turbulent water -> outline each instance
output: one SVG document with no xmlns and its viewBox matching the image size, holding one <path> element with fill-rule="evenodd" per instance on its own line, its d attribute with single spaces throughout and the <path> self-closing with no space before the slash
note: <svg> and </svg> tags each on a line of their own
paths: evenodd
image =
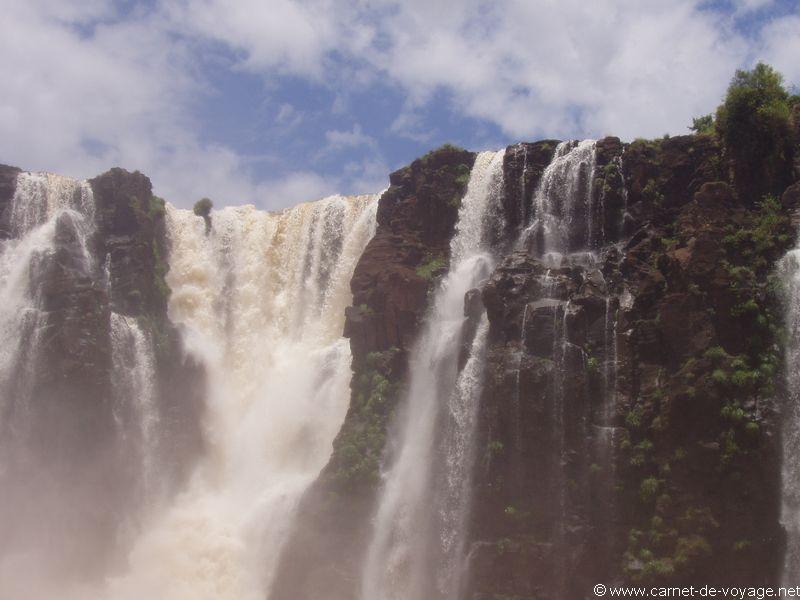
<svg viewBox="0 0 800 600">
<path fill-rule="evenodd" d="M 332 441 L 345 415 L 349 397 L 350 355 L 348 342 L 341 337 L 345 307 L 350 303 L 349 283 L 354 266 L 375 228 L 376 196 L 347 198 L 336 196 L 274 214 L 247 207 L 229 208 L 213 213 L 213 227 L 207 236 L 203 220 L 188 211 L 168 209 L 168 233 L 172 245 L 168 283 L 173 291 L 169 306 L 170 319 L 181 326 L 188 351 L 201 360 L 207 369 L 209 386 L 205 422 L 207 450 L 189 484 L 172 505 L 154 519 L 133 549 L 128 573 L 109 583 L 110 598 L 125 598 L 264 600 L 297 500 L 328 459 Z"/>
<path fill-rule="evenodd" d="M 41 371 L 49 317 L 42 292 L 52 283 L 54 256 L 69 257 L 69 278 L 112 301 L 107 259 L 94 255 L 94 203 L 90 184 L 52 175 L 22 173 L 3 225 L 11 236 L 0 244 L 0 409 L 0 478 L 4 501 L 0 511 L 0 597 L 122 600 L 147 597 L 168 600 L 264 599 L 298 498 L 325 463 L 349 402 L 350 350 L 342 334 L 345 307 L 351 302 L 349 284 L 355 264 L 375 230 L 377 196 L 333 197 L 272 214 L 249 207 L 228 208 L 214 213 L 211 231 L 191 212 L 168 208 L 170 319 L 179 326 L 187 352 L 204 365 L 209 380 L 204 417 L 204 451 L 185 489 L 167 495 L 167 468 L 158 462 L 165 429 L 159 403 L 153 342 L 137 318 L 111 311 L 98 315 L 97 336 L 107 331 L 111 380 L 108 398 L 93 398 L 97 408 L 108 407 L 110 426 L 108 454 L 89 464 L 66 445 L 56 467 L 42 466 L 30 458 L 49 443 L 33 430 L 43 418 L 35 386 Z M 75 569 L 75 557 L 123 551 L 131 550 L 92 582 L 69 576 Z M 137 512 L 127 514 L 98 474 L 109 471 L 139 482 L 127 488 Z M 113 529 L 103 540 L 88 529 L 94 508 L 115 513 Z"/>
<path fill-rule="evenodd" d="M 95 229 L 93 194 L 88 183 L 49 174 L 20 173 L 15 192 L 7 211 L 5 227 L 10 237 L 0 242 L 0 392 L 0 488 L 4 497 L 0 506 L 0 597 L 51 597 L 51 580 L 81 565 L 85 540 L 82 529 L 92 518 L 89 508 L 97 490 L 91 486 L 94 474 L 89 472 L 100 464 L 87 459 L 84 473 L 68 463 L 71 457 L 58 454 L 76 445 L 58 431 L 58 422 L 72 418 L 61 406 L 44 408 L 36 397 L 35 378 L 46 370 L 42 354 L 47 335 L 48 317 L 44 296 L 57 252 L 63 251 L 62 262 L 68 263 L 72 278 L 90 281 L 98 276 L 97 262 L 91 251 L 91 237 Z"/>
<path fill-rule="evenodd" d="M 785 365 L 787 398 L 787 402 L 783 412 L 783 442 L 782 483 L 783 487 L 781 521 L 787 532 L 787 545 L 784 564 L 783 585 L 794 586 L 800 579 L 800 465 L 795 458 L 800 456 L 800 247 L 789 252 L 779 264 L 779 271 L 785 291 L 786 361 Z"/>
<path fill-rule="evenodd" d="M 40 292 L 41 279 L 37 270 L 43 259 L 56 251 L 56 227 L 59 219 L 70 221 L 75 229 L 82 256 L 84 270 L 88 275 L 94 266 L 88 247 L 88 239 L 94 229 L 93 215 L 94 206 L 91 188 L 87 183 L 50 174 L 19 174 L 16 190 L 8 210 L 9 220 L 7 227 L 11 238 L 1 241 L 0 252 L 0 332 L 3 342 L 0 354 L 0 388 L 5 392 L 0 400 L 4 424 L 11 420 L 8 411 L 24 416 L 29 394 L 30 373 L 25 373 L 35 365 L 39 337 L 43 325 Z M 5 436 L 0 439 L 0 445 L 6 440 Z M 9 385 L 15 387 L 12 394 Z"/>
<path fill-rule="evenodd" d="M 184 488 L 166 493 L 165 469 L 159 463 L 164 415 L 160 412 L 153 341 L 136 317 L 114 312 L 105 258 L 93 255 L 94 204 L 89 184 L 48 175 L 21 174 L 0 256 L 0 327 L 6 343 L 0 352 L 0 448 L 23 445 L 33 373 L 47 316 L 41 310 L 41 266 L 57 249 L 57 229 L 68 227 L 79 274 L 107 292 L 111 308 L 106 315 L 112 379 L 110 406 L 118 446 L 126 456 L 125 473 L 142 482 L 136 490 L 139 513 L 119 518 L 117 537 L 127 556 L 94 584 L 61 588 L 62 597 L 119 600 L 151 597 L 166 600 L 262 600 L 268 597 L 274 573 L 300 497 L 325 465 L 348 406 L 351 372 L 349 343 L 341 337 L 353 270 L 376 227 L 377 196 L 334 196 L 272 214 L 247 206 L 214 211 L 210 227 L 192 212 L 167 206 L 169 318 L 179 329 L 185 351 L 205 368 L 206 394 L 203 418 L 204 450 Z M 502 209 L 504 151 L 479 153 L 472 170 L 450 246 L 450 270 L 436 287 L 409 365 L 408 390 L 391 429 L 389 449 L 360 584 L 361 600 L 460 600 L 465 591 L 477 414 L 483 385 L 489 325 L 485 311 L 468 310 L 467 293 L 482 286 L 502 256 L 493 244 L 505 227 Z M 560 143 L 525 212 L 532 216 L 516 244 L 556 269 L 567 263 L 595 270 L 592 194 L 595 145 L 593 141 Z M 609 299 L 606 310 L 606 353 L 603 368 L 607 396 L 599 420 L 598 452 L 609 446 L 615 360 L 615 308 Z M 0 547 L 0 589 L 19 595 L 17 570 L 36 566 L 38 558 L 13 538 Z M 562 365 L 567 349 L 562 321 L 555 322 L 554 364 Z M 541 286 L 564 324 L 570 306 L 548 297 L 550 270 Z M 31 597 L 51 597 L 61 586 L 54 575 Z M 554 430 L 564 431 L 560 404 L 553 410 Z M 555 375 L 553 401 L 559 403 L 560 375 Z M 0 458 L 0 478 L 8 470 Z"/>
<path fill-rule="evenodd" d="M 499 203 L 502 181 L 503 151 L 480 153 L 475 162 L 459 214 L 455 235 L 451 243 L 451 262 L 449 271 L 436 292 L 420 337 L 412 352 L 408 395 L 396 425 L 396 457 L 386 472 L 363 575 L 362 600 L 413 600 L 454 599 L 459 597 L 463 559 L 463 538 L 469 498 L 469 475 L 472 458 L 471 442 L 480 390 L 487 325 L 484 316 L 478 326 L 466 366 L 459 372 L 458 359 L 466 324 L 464 303 L 465 293 L 478 286 L 491 272 L 495 260 L 487 240 L 501 218 Z"/>
</svg>

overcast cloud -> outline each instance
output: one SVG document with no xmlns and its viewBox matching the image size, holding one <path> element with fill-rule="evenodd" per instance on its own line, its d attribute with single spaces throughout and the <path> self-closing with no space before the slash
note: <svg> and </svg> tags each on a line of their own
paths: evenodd
<svg viewBox="0 0 800 600">
<path fill-rule="evenodd" d="M 763 59 L 782 71 L 790 82 L 800 82 L 800 10 L 794 0 L 737 0 L 726 2 L 687 0 L 564 0 L 450 1 L 268 0 L 184 0 L 141 2 L 6 0 L 0 27 L 0 64 L 4 87 L 0 103 L 0 162 L 85 177 L 117 165 L 149 174 L 159 194 L 182 206 L 208 195 L 219 204 L 253 203 L 272 209 L 336 192 L 375 192 L 386 186 L 388 172 L 445 140 L 475 149 L 546 137 L 595 137 L 613 133 L 625 139 L 684 133 L 693 116 L 713 111 L 735 70 Z"/>
</svg>

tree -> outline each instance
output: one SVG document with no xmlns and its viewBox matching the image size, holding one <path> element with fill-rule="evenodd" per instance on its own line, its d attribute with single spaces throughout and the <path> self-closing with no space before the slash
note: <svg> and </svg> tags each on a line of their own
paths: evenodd
<svg viewBox="0 0 800 600">
<path fill-rule="evenodd" d="M 205 197 L 195 203 L 193 208 L 194 214 L 203 218 L 205 222 L 205 229 L 207 235 L 210 231 L 212 226 L 210 213 L 213 207 L 213 202 L 208 198 Z"/>
<path fill-rule="evenodd" d="M 213 202 L 208 198 L 204 197 L 195 203 L 193 210 L 195 215 L 205 218 L 209 217 L 213 206 Z"/>
<path fill-rule="evenodd" d="M 689 128 L 692 131 L 699 134 L 709 134 L 714 132 L 714 119 L 712 114 L 708 114 L 703 116 L 694 118 L 692 124 Z"/>
<path fill-rule="evenodd" d="M 751 202 L 755 202 L 765 193 L 786 187 L 794 146 L 794 138 L 790 116 L 789 94 L 784 87 L 782 75 L 766 64 L 760 62 L 752 71 L 738 70 L 730 84 L 724 103 L 718 109 L 716 115 L 716 128 L 732 162 L 737 189 Z"/>
</svg>

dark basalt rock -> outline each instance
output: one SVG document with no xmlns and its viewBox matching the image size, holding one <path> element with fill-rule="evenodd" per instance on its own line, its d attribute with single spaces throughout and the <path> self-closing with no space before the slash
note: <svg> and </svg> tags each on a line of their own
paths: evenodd
<svg viewBox="0 0 800 600">
<path fill-rule="evenodd" d="M 153 195 L 150 179 L 138 171 L 131 172 L 118 168 L 114 168 L 89 181 L 94 192 L 96 226 L 95 253 L 109 274 L 110 302 L 112 310 L 121 314 L 137 317 L 152 341 L 156 355 L 157 383 L 159 398 L 159 408 L 164 426 L 161 430 L 166 453 L 163 459 L 177 482 L 186 475 L 192 457 L 199 456 L 202 437 L 200 426 L 205 388 L 205 377 L 202 367 L 185 355 L 179 333 L 167 317 L 167 304 L 170 292 L 165 280 L 168 267 L 167 258 L 169 250 L 166 235 L 164 201 Z"/>
<path fill-rule="evenodd" d="M 491 325 L 486 378 L 479 421 L 472 529 L 470 599 L 489 598 L 498 593 L 523 598 L 582 598 L 596 581 L 687 583 L 698 577 L 719 582 L 767 582 L 779 576 L 783 538 L 777 511 L 780 489 L 775 397 L 749 384 L 727 382 L 736 367 L 743 381 L 746 365 L 766 361 L 779 364 L 764 324 L 777 310 L 766 288 L 771 265 L 793 244 L 791 217 L 797 204 L 792 187 L 785 192 L 780 206 L 746 207 L 727 181 L 704 180 L 714 175 L 716 143 L 701 136 L 627 145 L 621 154 L 636 231 L 612 230 L 623 236 L 622 250 L 606 245 L 595 264 L 571 263 L 555 269 L 524 253 L 511 254 L 500 263 L 482 293 Z M 598 164 L 614 165 L 622 148 L 611 138 L 598 142 Z M 730 421 L 731 407 L 742 407 L 740 421 Z M 595 179 L 595 191 L 608 180 L 611 170 Z"/>
<path fill-rule="evenodd" d="M 519 233 L 523 225 L 529 221 L 533 195 L 543 172 L 551 161 L 559 140 L 544 140 L 533 143 L 519 143 L 508 147 L 505 154 L 503 167 L 505 192 L 503 198 L 503 205 L 506 229 L 505 234 L 507 240 L 514 240 Z"/>
</svg>

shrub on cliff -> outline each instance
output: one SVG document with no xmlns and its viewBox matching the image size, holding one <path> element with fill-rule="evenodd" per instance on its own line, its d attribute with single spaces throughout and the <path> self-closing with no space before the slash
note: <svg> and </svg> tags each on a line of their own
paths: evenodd
<svg viewBox="0 0 800 600">
<path fill-rule="evenodd" d="M 738 70 L 730 84 L 725 100 L 716 113 L 716 129 L 732 162 L 737 188 L 752 201 L 759 198 L 766 192 L 785 187 L 795 142 L 791 123 L 790 96 L 784 87 L 782 75 L 766 64 L 760 62 L 750 71 Z"/>
<path fill-rule="evenodd" d="M 210 216 L 210 213 L 213 207 L 213 202 L 208 198 L 205 197 L 195 203 L 193 209 L 194 214 L 201 217 L 206 218 Z"/>
<path fill-rule="evenodd" d="M 208 198 L 205 197 L 195 203 L 193 209 L 194 214 L 203 218 L 205 222 L 206 235 L 211 231 L 211 218 L 210 214 L 213 207 L 213 202 Z"/>
</svg>

